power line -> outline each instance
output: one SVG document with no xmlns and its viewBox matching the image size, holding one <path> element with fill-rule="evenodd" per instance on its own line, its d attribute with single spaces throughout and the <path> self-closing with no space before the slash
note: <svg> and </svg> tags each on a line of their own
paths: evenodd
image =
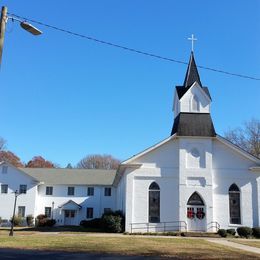
<svg viewBox="0 0 260 260">
<path fill-rule="evenodd" d="M 59 31 L 75 36 L 89 40 L 102 44 L 114 47 L 128 51 L 148 56 L 155 58 L 172 62 L 187 65 L 188 63 L 186 62 L 170 58 L 147 52 L 128 47 L 110 42 L 102 40 L 89 36 L 78 33 L 68 30 L 64 29 L 51 25 L 38 21 L 26 18 L 12 13 L 8 13 L 8 15 L 16 17 L 20 19 L 34 23 Z M 196 66 L 199 67 L 199 68 L 228 75 L 233 76 L 235 76 L 248 79 L 260 81 L 260 78 L 258 78 L 241 74 L 228 72 L 223 70 L 213 68 L 199 65 Z"/>
</svg>

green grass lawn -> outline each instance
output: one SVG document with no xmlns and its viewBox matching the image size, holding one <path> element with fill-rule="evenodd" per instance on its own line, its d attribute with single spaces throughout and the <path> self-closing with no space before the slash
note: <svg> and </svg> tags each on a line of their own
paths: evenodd
<svg viewBox="0 0 260 260">
<path fill-rule="evenodd" d="M 126 255 L 162 256 L 167 257 L 174 257 L 194 259 L 256 259 L 257 255 L 211 243 L 201 239 L 169 238 L 144 237 L 126 236 L 115 236 L 113 237 L 100 234 L 76 233 L 66 234 L 62 233 L 56 234 L 49 234 L 37 232 L 15 232 L 15 237 L 9 237 L 7 229 L 0 232 L 0 248 L 6 248 L 27 249 L 64 251 L 71 252 L 105 253 L 109 254 Z"/>
</svg>

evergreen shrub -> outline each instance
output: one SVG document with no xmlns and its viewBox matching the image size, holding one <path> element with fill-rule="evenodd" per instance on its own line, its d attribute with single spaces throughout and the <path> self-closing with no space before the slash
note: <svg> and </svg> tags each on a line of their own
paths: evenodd
<svg viewBox="0 0 260 260">
<path fill-rule="evenodd" d="M 251 230 L 253 231 L 253 236 L 257 238 L 260 238 L 260 227 L 255 227 Z"/>
<path fill-rule="evenodd" d="M 109 215 L 105 214 L 102 218 L 102 226 L 104 230 L 104 231 L 114 233 L 119 233 L 123 231 L 122 229 L 121 220 L 122 222 L 122 217 L 117 215 L 118 216 L 113 215 Z"/>
<path fill-rule="evenodd" d="M 26 219 L 27 226 L 32 226 L 33 224 L 34 217 L 32 215 L 28 215 L 27 214 Z"/>
<path fill-rule="evenodd" d="M 85 228 L 97 228 L 97 229 L 101 228 L 101 218 L 94 218 L 96 219 L 88 220 L 83 220 L 80 222 L 80 226 L 81 226 Z"/>
<path fill-rule="evenodd" d="M 234 236 L 235 236 L 236 232 L 236 230 L 234 229 L 227 229 L 226 232 L 231 235 Z"/>
<path fill-rule="evenodd" d="M 219 228 L 218 233 L 221 237 L 227 237 L 227 231 L 224 229 L 220 229 Z"/>
<path fill-rule="evenodd" d="M 240 237 L 244 237 L 248 238 L 252 235 L 253 231 L 252 228 L 248 227 L 238 227 L 237 230 L 237 232 Z"/>
</svg>

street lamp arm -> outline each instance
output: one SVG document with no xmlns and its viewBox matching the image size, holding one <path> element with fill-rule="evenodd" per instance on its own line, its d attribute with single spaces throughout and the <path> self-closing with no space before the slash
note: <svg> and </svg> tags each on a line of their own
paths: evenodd
<svg viewBox="0 0 260 260">
<path fill-rule="evenodd" d="M 4 42 L 5 30 L 8 19 L 10 19 L 13 21 L 18 21 L 20 22 L 20 26 L 27 31 L 36 36 L 42 34 L 42 33 L 40 30 L 29 23 L 25 21 L 23 21 L 17 18 L 10 16 L 7 15 L 7 7 L 5 6 L 3 6 L 1 11 L 0 22 L 0 66 L 1 68 L 2 55 Z"/>
<path fill-rule="evenodd" d="M 27 22 L 18 18 L 11 16 L 7 16 L 6 22 L 7 24 L 8 19 L 11 19 L 12 21 L 16 21 L 20 22 L 20 26 L 27 31 L 36 36 L 42 34 L 42 30 L 41 32 L 39 29 Z"/>
</svg>

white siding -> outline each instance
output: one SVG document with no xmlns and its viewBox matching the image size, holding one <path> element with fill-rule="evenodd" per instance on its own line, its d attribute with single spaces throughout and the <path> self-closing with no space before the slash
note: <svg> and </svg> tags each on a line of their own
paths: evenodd
<svg viewBox="0 0 260 260">
<path fill-rule="evenodd" d="M 8 184 L 8 194 L 0 194 L 0 217 L 3 219 L 8 219 L 8 220 L 12 217 L 15 197 L 14 192 L 19 189 L 20 184 L 27 185 L 27 193 L 19 195 L 17 198 L 16 211 L 16 215 L 18 212 L 18 206 L 25 206 L 25 216 L 30 214 L 35 215 L 35 207 L 37 192 L 37 184 L 32 178 L 15 168 L 10 165 L 6 164 L 0 164 L 0 184 Z M 2 173 L 2 168 L 4 165 L 9 167 L 7 173 Z"/>
<path fill-rule="evenodd" d="M 62 225 L 64 224 L 64 213 L 60 207 L 62 205 L 70 200 L 72 200 L 76 203 L 83 207 L 78 211 L 77 218 L 75 223 L 79 224 L 81 220 L 86 219 L 86 211 L 87 207 L 92 207 L 94 212 L 93 218 L 101 217 L 104 212 L 104 208 L 111 208 L 111 210 L 115 210 L 116 208 L 115 202 L 116 192 L 115 188 L 108 186 L 98 186 L 76 185 L 53 185 L 50 184 L 46 185 L 39 185 L 39 193 L 37 207 L 37 214 L 44 214 L 45 207 L 52 207 L 52 203 L 54 202 L 54 218 L 59 221 L 56 223 Z M 75 194 L 71 196 L 67 195 L 67 190 L 68 186 L 75 187 Z M 46 186 L 53 186 L 53 195 L 46 195 Z M 94 187 L 94 196 L 87 196 L 87 187 Z M 104 196 L 104 191 L 105 187 L 111 187 L 111 196 Z"/>
<path fill-rule="evenodd" d="M 183 112 L 210 113 L 210 101 L 205 95 L 203 91 L 204 91 L 198 84 L 194 84 L 184 95 L 180 100 L 179 103 L 179 109 L 176 111 L 175 112 L 175 116 L 179 115 L 176 112 Z M 199 103 L 199 111 L 193 110 L 192 105 L 192 101 L 194 97 L 195 95 L 198 99 Z M 178 107 L 177 105 L 174 107 Z"/>
</svg>

